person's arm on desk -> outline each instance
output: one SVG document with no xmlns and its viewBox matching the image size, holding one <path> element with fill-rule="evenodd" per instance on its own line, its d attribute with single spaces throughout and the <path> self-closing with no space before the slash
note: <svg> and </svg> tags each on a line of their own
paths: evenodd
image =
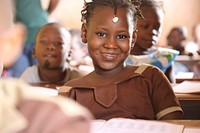
<svg viewBox="0 0 200 133">
<path fill-rule="evenodd" d="M 181 112 L 179 111 L 180 112 L 176 111 L 178 112 L 173 112 L 166 115 L 161 118 L 161 120 L 176 120 L 174 119 L 178 120 L 183 118 L 183 116 Z"/>
</svg>

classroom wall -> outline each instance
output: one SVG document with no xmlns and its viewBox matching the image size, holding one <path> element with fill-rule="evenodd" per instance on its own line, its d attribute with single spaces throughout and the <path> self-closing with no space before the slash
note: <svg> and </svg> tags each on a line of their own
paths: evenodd
<svg viewBox="0 0 200 133">
<path fill-rule="evenodd" d="M 163 26 L 163 30 L 161 38 L 159 43 L 161 47 L 166 45 L 166 37 L 170 29 L 174 26 L 179 26 L 177 25 L 186 26 L 189 30 L 189 39 L 191 39 L 191 30 L 194 24 L 199 23 L 200 23 L 200 7 L 199 9 L 200 4 L 200 0 L 162 0 L 164 3 L 165 14 Z M 60 0 L 60 2 L 57 9 L 55 10 L 51 16 L 51 18 L 55 19 L 62 22 L 66 27 L 71 28 L 80 28 L 81 24 L 80 19 L 81 19 L 81 15 L 80 13 L 83 6 L 83 0 Z"/>
</svg>

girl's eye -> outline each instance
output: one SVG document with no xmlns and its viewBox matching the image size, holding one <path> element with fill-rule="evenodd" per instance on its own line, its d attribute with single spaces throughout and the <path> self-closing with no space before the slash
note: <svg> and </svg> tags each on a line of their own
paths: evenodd
<svg viewBox="0 0 200 133">
<path fill-rule="evenodd" d="M 104 37 L 105 39 L 106 35 L 106 34 L 102 32 L 97 32 L 96 34 L 101 37 Z"/>
<path fill-rule="evenodd" d="M 48 41 L 44 40 L 40 40 L 39 43 L 44 45 L 48 44 Z"/>
<path fill-rule="evenodd" d="M 117 38 L 120 39 L 125 39 L 129 36 L 125 35 L 118 35 Z"/>
</svg>

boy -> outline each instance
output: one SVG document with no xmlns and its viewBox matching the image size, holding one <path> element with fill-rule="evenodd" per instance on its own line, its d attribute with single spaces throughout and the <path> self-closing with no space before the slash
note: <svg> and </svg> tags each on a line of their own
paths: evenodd
<svg viewBox="0 0 200 133">
<path fill-rule="evenodd" d="M 64 83 L 72 79 L 82 76 L 82 74 L 77 71 L 76 70 L 69 67 L 67 63 L 67 58 L 68 58 L 71 45 L 70 44 L 71 37 L 69 31 L 62 26 L 58 23 L 49 23 L 45 25 L 38 31 L 36 38 L 36 43 L 34 49 L 34 55 L 37 59 L 38 61 L 38 65 L 34 65 L 26 69 L 22 74 L 20 78 L 24 80 L 29 83 L 57 83 L 59 82 Z"/>
</svg>

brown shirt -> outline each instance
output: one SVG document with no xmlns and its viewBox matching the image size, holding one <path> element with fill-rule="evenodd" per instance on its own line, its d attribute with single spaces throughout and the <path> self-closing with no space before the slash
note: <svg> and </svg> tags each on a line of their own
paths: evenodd
<svg viewBox="0 0 200 133">
<path fill-rule="evenodd" d="M 157 68 L 153 66 L 145 65 L 141 65 L 140 67 L 136 66 L 128 66 L 119 74 L 110 76 L 100 75 L 94 72 L 89 74 L 84 77 L 67 82 L 64 87 L 59 90 L 59 94 L 63 95 L 67 95 L 88 108 L 94 115 L 98 119 L 108 119 L 116 117 L 121 117 L 137 119 L 159 119 L 165 115 L 172 112 L 177 111 L 182 111 L 180 105 L 173 92 L 171 85 L 164 74 Z"/>
</svg>

